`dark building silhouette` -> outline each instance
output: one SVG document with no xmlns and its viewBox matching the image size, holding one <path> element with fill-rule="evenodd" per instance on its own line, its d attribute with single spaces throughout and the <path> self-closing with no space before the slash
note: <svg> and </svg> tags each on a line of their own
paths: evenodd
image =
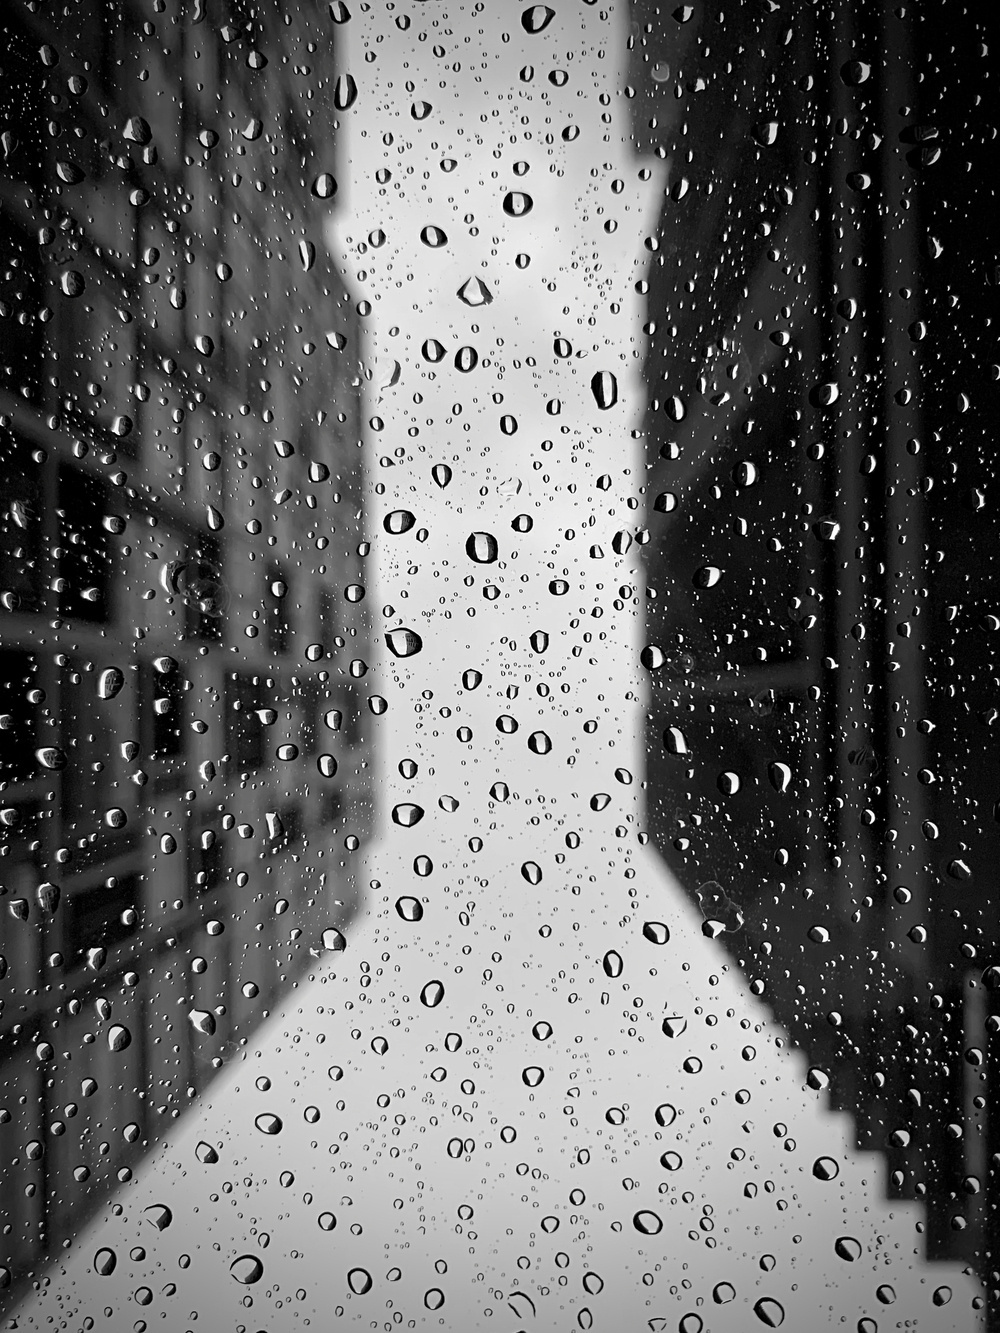
<svg viewBox="0 0 1000 1333">
<path fill-rule="evenodd" d="M 811 1079 L 856 1118 L 858 1145 L 886 1153 L 894 1193 L 926 1200 L 926 1253 L 972 1263 L 989 1289 L 990 1327 L 1000 1328 L 997 1218 L 1000 1124 L 990 1072 L 996 1045 L 998 799 L 997 516 L 993 433 L 1000 389 L 996 342 L 997 18 L 986 7 L 937 4 L 714 4 L 661 9 L 640 1 L 633 9 L 631 86 L 637 150 L 664 160 L 670 173 L 649 270 L 648 554 L 649 790 L 651 833 L 717 936 L 813 1061 Z"/>
<path fill-rule="evenodd" d="M 6 1303 L 129 1172 L 137 1156 L 185 1109 L 344 926 L 354 906 L 352 867 L 369 819 L 363 603 L 365 548 L 359 545 L 361 390 L 356 311 L 323 248 L 323 224 L 335 186 L 334 25 L 326 6 L 306 0 L 292 15 L 237 0 L 220 9 L 197 0 L 85 0 L 66 6 L 39 0 L 10 0 L 0 17 L 0 686 L 0 1278 Z"/>
</svg>

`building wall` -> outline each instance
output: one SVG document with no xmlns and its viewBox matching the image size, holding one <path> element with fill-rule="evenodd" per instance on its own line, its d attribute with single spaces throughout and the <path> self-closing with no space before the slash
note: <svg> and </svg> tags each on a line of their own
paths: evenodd
<svg viewBox="0 0 1000 1333">
<path fill-rule="evenodd" d="M 286 20 L 275 8 L 262 28 L 251 5 L 229 5 L 226 18 L 200 4 L 87 1 L 67 8 L 18 1 L 4 8 L 0 118 L 7 158 L 0 190 L 0 455 L 4 471 L 0 545 L 0 829 L 1 955 L 0 1205 L 5 1213 L 0 1259 L 11 1294 L 129 1171 L 138 1154 L 189 1104 L 324 950 L 323 930 L 346 927 L 357 902 L 353 871 L 369 825 L 365 600 L 365 564 L 360 480 L 361 390 L 357 311 L 322 246 L 336 170 L 335 29 L 325 5 L 303 4 Z"/>
<path fill-rule="evenodd" d="M 993 865 L 1000 849 L 992 806 L 999 773 L 990 735 L 997 678 L 991 596 L 998 546 L 989 443 L 997 397 L 992 305 L 995 261 L 981 224 L 991 211 L 997 153 L 989 87 L 997 21 L 985 13 L 949 11 L 948 44 L 939 41 L 945 7 L 857 4 L 825 9 L 813 5 L 634 9 L 632 89 L 637 148 L 665 159 L 670 169 L 649 284 L 648 453 L 649 819 L 654 838 L 734 959 L 809 1055 L 836 1105 L 855 1113 L 859 1144 L 886 1152 L 895 1194 L 927 1199 L 927 1253 L 968 1259 L 995 1289 L 995 1120 L 990 1128 L 987 1050 L 997 1021 L 990 987 L 998 940 Z"/>
</svg>

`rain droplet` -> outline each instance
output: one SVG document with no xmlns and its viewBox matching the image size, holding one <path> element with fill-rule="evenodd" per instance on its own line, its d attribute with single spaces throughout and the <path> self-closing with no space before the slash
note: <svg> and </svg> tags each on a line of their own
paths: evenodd
<svg viewBox="0 0 1000 1333">
<path fill-rule="evenodd" d="M 400 803 L 393 808 L 391 816 L 394 823 L 400 826 L 409 828 L 415 826 L 424 816 L 424 811 L 422 807 L 414 803 Z"/>
<path fill-rule="evenodd" d="M 451 467 L 446 464 L 437 464 L 432 467 L 432 477 L 435 483 L 442 489 L 448 486 L 452 478 L 453 474 Z"/>
<path fill-rule="evenodd" d="M 653 921 L 646 921 L 643 926 L 642 933 L 645 939 L 657 945 L 664 945 L 670 940 L 670 931 L 665 923 Z"/>
<path fill-rule="evenodd" d="M 357 99 L 358 93 L 357 83 L 352 75 L 345 73 L 338 78 L 334 89 L 334 105 L 338 111 L 344 111 L 353 106 Z"/>
<path fill-rule="evenodd" d="M 423 228 L 420 233 L 420 238 L 423 243 L 430 248 L 441 248 L 447 244 L 447 235 L 440 227 L 428 225 Z"/>
<path fill-rule="evenodd" d="M 118 1053 L 129 1047 L 132 1039 L 129 1029 L 122 1025 L 118 1024 L 112 1026 L 108 1032 L 107 1037 L 108 1048 L 113 1053 Z"/>
<path fill-rule="evenodd" d="M 540 1067 L 534 1066 L 530 1066 L 522 1069 L 522 1080 L 527 1087 L 534 1088 L 540 1085 L 544 1078 L 544 1072 Z"/>
<path fill-rule="evenodd" d="M 551 738 L 543 731 L 538 731 L 531 734 L 528 739 L 528 746 L 531 751 L 540 755 L 545 755 L 551 752 L 552 746 Z"/>
<path fill-rule="evenodd" d="M 421 991 L 420 998 L 421 1002 L 425 1007 L 434 1008 L 440 1004 L 444 997 L 445 989 L 443 983 L 437 979 L 425 984 Z"/>
<path fill-rule="evenodd" d="M 472 276 L 457 291 L 458 298 L 464 303 L 473 308 L 491 304 L 494 298 L 487 286 L 478 277 Z"/>
<path fill-rule="evenodd" d="M 252 1285 L 258 1282 L 263 1276 L 264 1268 L 259 1258 L 253 1255 L 247 1254 L 238 1257 L 230 1264 L 230 1273 L 237 1282 L 243 1285 Z"/>
<path fill-rule="evenodd" d="M 338 187 L 335 177 L 331 173 L 326 172 L 318 174 L 312 185 L 312 192 L 315 197 L 323 199 L 331 198 L 336 194 Z"/>
<path fill-rule="evenodd" d="M 361 1268 L 354 1268 L 349 1271 L 347 1278 L 349 1289 L 356 1295 L 366 1295 L 372 1288 L 373 1280 L 368 1270 Z"/>
<path fill-rule="evenodd" d="M 408 922 L 419 922 L 423 916 L 423 908 L 419 900 L 411 896 L 404 896 L 397 899 L 395 906 L 397 912 L 401 919 Z"/>
<path fill-rule="evenodd" d="M 542 879 L 542 872 L 540 867 L 534 862 L 529 861 L 522 864 L 521 869 L 522 876 L 529 884 L 536 885 L 540 883 Z"/>
<path fill-rule="evenodd" d="M 654 1113 L 657 1123 L 662 1127 L 668 1127 L 673 1124 L 677 1116 L 676 1108 L 672 1104 L 664 1103 L 657 1107 Z"/>
<path fill-rule="evenodd" d="M 528 193 L 517 191 L 511 191 L 505 197 L 502 204 L 503 211 L 509 216 L 516 218 L 527 215 L 533 209 L 533 199 Z"/>
<path fill-rule="evenodd" d="M 533 650 L 537 653 L 542 654 L 547 650 L 549 643 L 549 634 L 543 631 L 535 631 L 530 636 L 529 642 Z"/>
<path fill-rule="evenodd" d="M 785 1314 L 784 1307 L 775 1299 L 768 1297 L 762 1297 L 756 1301 L 753 1308 L 757 1317 L 767 1328 L 778 1328 L 783 1324 Z"/>
<path fill-rule="evenodd" d="M 421 637 L 414 630 L 401 628 L 388 632 L 385 636 L 386 643 L 390 650 L 396 657 L 405 658 L 415 655 L 422 649 L 423 643 Z"/>
<path fill-rule="evenodd" d="M 492 534 L 485 532 L 473 532 L 466 541 L 466 552 L 470 559 L 478 563 L 494 563 L 498 558 L 498 545 L 496 539 Z"/>
<path fill-rule="evenodd" d="M 591 381 L 591 390 L 599 409 L 607 410 L 613 407 L 618 401 L 618 386 L 616 376 L 608 371 L 595 373 Z"/>
<path fill-rule="evenodd" d="M 555 15 L 555 11 L 547 5 L 539 4 L 531 7 L 521 13 L 521 24 L 524 31 L 534 36 L 546 29 Z"/>
<path fill-rule="evenodd" d="M 144 1209 L 144 1217 L 159 1231 L 163 1231 L 171 1224 L 173 1215 L 171 1209 L 163 1204 L 153 1204 Z"/>
<path fill-rule="evenodd" d="M 734 1300 L 736 1295 L 735 1288 L 729 1282 L 722 1282 L 715 1286 L 712 1293 L 714 1302 L 721 1305 L 729 1303 Z"/>
<path fill-rule="evenodd" d="M 204 1141 L 200 1141 L 197 1145 L 195 1150 L 195 1154 L 198 1161 L 204 1164 L 216 1164 L 219 1160 L 218 1153 L 213 1146 Z"/>
<path fill-rule="evenodd" d="M 114 1271 L 117 1265 L 117 1256 L 113 1250 L 105 1247 L 98 1250 L 94 1259 L 94 1269 L 97 1274 L 103 1276 L 110 1276 Z"/>
<path fill-rule="evenodd" d="M 722 570 L 714 566 L 703 566 L 696 570 L 692 578 L 692 582 L 695 587 L 702 589 L 707 589 L 716 586 L 722 577 Z"/>
<path fill-rule="evenodd" d="M 622 975 L 624 964 L 621 956 L 616 950 L 609 950 L 604 956 L 602 962 L 603 969 L 607 977 L 616 978 Z"/>
<path fill-rule="evenodd" d="M 216 1021 L 214 1015 L 208 1011 L 193 1009 L 188 1014 L 189 1020 L 194 1030 L 203 1035 L 212 1036 L 216 1030 Z"/>
<path fill-rule="evenodd" d="M 862 1246 L 856 1238 L 848 1236 L 842 1236 L 835 1241 L 834 1249 L 837 1256 L 846 1261 L 853 1262 L 860 1258 L 862 1251 Z"/>
<path fill-rule="evenodd" d="M 663 1225 L 662 1220 L 657 1213 L 650 1210 L 640 1210 L 633 1215 L 633 1226 L 640 1233 L 646 1235 L 657 1235 L 662 1231 Z"/>
<path fill-rule="evenodd" d="M 255 1119 L 255 1124 L 258 1130 L 267 1135 L 276 1135 L 282 1131 L 283 1123 L 280 1117 L 271 1113 L 261 1113 Z"/>
<path fill-rule="evenodd" d="M 827 1156 L 821 1156 L 815 1160 L 812 1169 L 813 1176 L 822 1181 L 828 1182 L 836 1179 L 839 1174 L 839 1164 L 834 1158 Z"/>
<path fill-rule="evenodd" d="M 345 937 L 339 929 L 333 927 L 329 927 L 322 932 L 321 943 L 324 950 L 332 952 L 341 952 L 345 950 L 347 946 L 347 942 Z"/>
</svg>

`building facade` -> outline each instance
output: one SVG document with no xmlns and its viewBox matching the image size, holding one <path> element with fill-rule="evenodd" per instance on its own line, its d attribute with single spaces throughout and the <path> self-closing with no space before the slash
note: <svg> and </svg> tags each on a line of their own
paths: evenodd
<svg viewBox="0 0 1000 1333">
<path fill-rule="evenodd" d="M 1000 1125 L 989 1094 L 996 1033 L 998 797 L 996 607 L 990 593 L 1000 549 L 990 442 L 1000 374 L 992 325 L 997 271 L 988 233 L 997 160 L 991 55 L 997 48 L 996 18 L 978 8 L 858 3 L 844 5 L 634 6 L 632 96 L 637 149 L 667 162 L 668 180 L 648 287 L 648 665 L 651 685 L 647 772 L 650 831 L 716 936 L 813 1062 L 812 1080 L 855 1117 L 859 1146 L 886 1153 L 894 1193 L 925 1200 L 927 1255 L 968 1260 L 987 1284 L 993 1328 L 998 1326 L 997 1176 Z"/>
<path fill-rule="evenodd" d="M 217 13 L 199 0 L 91 0 L 70 6 L 15 0 L 3 12 L 0 216 L 0 527 L 0 896 L 0 1140 L 0 1299 L 11 1300 L 103 1199 L 325 950 L 338 948 L 355 905 L 354 868 L 370 822 L 366 639 L 358 311 L 323 248 L 323 225 L 336 191 L 335 25 L 326 5 L 304 3 L 291 15 L 240 0 Z"/>
</svg>

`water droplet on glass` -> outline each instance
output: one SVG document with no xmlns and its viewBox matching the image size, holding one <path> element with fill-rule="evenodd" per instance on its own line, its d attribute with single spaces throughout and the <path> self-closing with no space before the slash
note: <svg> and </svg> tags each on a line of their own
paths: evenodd
<svg viewBox="0 0 1000 1333">
<path fill-rule="evenodd" d="M 370 1273 L 365 1268 L 352 1268 L 347 1275 L 348 1286 L 353 1294 L 358 1295 L 366 1294 L 372 1289 L 373 1281 Z"/>
<path fill-rule="evenodd" d="M 812 1174 L 819 1180 L 827 1182 L 832 1181 L 838 1177 L 840 1168 L 837 1161 L 830 1156 L 822 1156 L 813 1161 Z"/>
<path fill-rule="evenodd" d="M 447 235 L 440 227 L 428 225 L 423 228 L 420 233 L 420 238 L 423 243 L 430 248 L 441 248 L 447 244 Z"/>
<path fill-rule="evenodd" d="M 591 381 L 591 390 L 598 408 L 602 410 L 607 410 L 613 407 L 618 401 L 618 385 L 616 376 L 608 371 L 595 373 Z"/>
<path fill-rule="evenodd" d="M 846 1261 L 853 1262 L 860 1258 L 862 1251 L 862 1246 L 856 1238 L 848 1236 L 842 1236 L 835 1241 L 834 1249 L 837 1256 Z"/>
<path fill-rule="evenodd" d="M 416 825 L 424 816 L 424 808 L 414 803 L 400 803 L 395 806 L 391 813 L 392 821 L 397 825 L 408 828 Z"/>
<path fill-rule="evenodd" d="M 322 932 L 321 943 L 324 950 L 332 952 L 341 952 L 345 950 L 347 946 L 347 942 L 345 937 L 339 929 L 330 927 Z"/>
<path fill-rule="evenodd" d="M 525 32 L 534 35 L 543 32 L 548 26 L 555 15 L 555 10 L 545 4 L 536 4 L 521 13 L 521 25 Z"/>
<path fill-rule="evenodd" d="M 533 199 L 528 193 L 517 191 L 512 191 L 505 196 L 502 205 L 503 210 L 508 216 L 516 218 L 527 215 L 533 209 Z"/>
<path fill-rule="evenodd" d="M 397 899 L 395 906 L 397 912 L 401 919 L 408 922 L 419 922 L 423 916 L 423 907 L 417 898 L 410 896 L 404 896 Z"/>
<path fill-rule="evenodd" d="M 105 1247 L 98 1250 L 94 1259 L 94 1269 L 97 1274 L 103 1276 L 110 1276 L 114 1271 L 117 1265 L 117 1256 L 112 1249 Z"/>
<path fill-rule="evenodd" d="M 657 1235 L 662 1231 L 663 1223 L 658 1214 L 650 1210 L 640 1210 L 633 1215 L 633 1227 L 643 1235 Z"/>
<path fill-rule="evenodd" d="M 478 277 L 472 276 L 457 290 L 457 295 L 463 303 L 473 308 L 491 304 L 494 298 L 487 286 Z"/>
<path fill-rule="evenodd" d="M 276 1135 L 282 1131 L 283 1123 L 280 1117 L 271 1113 L 261 1113 L 255 1119 L 256 1128 L 261 1132 L 267 1135 Z"/>
<path fill-rule="evenodd" d="M 539 1067 L 533 1066 L 522 1069 L 522 1080 L 527 1087 L 534 1088 L 540 1085 L 544 1078 L 544 1071 Z"/>
<path fill-rule="evenodd" d="M 252 1285 L 260 1281 L 264 1272 L 264 1267 L 261 1261 L 257 1256 L 246 1254 L 236 1258 L 230 1265 L 230 1273 L 237 1282 L 243 1285 Z"/>
<path fill-rule="evenodd" d="M 198 1161 L 204 1164 L 216 1164 L 219 1160 L 218 1153 L 213 1146 L 204 1141 L 200 1141 L 197 1145 L 195 1150 L 195 1154 Z"/>
<path fill-rule="evenodd" d="M 388 632 L 385 636 L 386 643 L 392 653 L 398 658 L 406 658 L 417 654 L 423 646 L 421 637 L 414 630 L 401 628 Z"/>
<path fill-rule="evenodd" d="M 171 1209 L 165 1204 L 153 1204 L 144 1209 L 144 1217 L 159 1231 L 165 1230 L 171 1223 L 173 1215 Z"/>
<path fill-rule="evenodd" d="M 188 1017 L 193 1029 L 202 1035 L 213 1036 L 216 1030 L 216 1021 L 213 1013 L 203 1010 L 194 1009 L 189 1012 Z"/>
<path fill-rule="evenodd" d="M 337 79 L 334 90 L 334 105 L 338 111 L 344 111 L 353 106 L 357 99 L 358 93 L 358 86 L 352 75 L 345 73 Z"/>
<path fill-rule="evenodd" d="M 492 534 L 485 532 L 473 532 L 466 541 L 466 552 L 470 559 L 478 563 L 494 563 L 498 558 L 498 545 L 496 539 Z"/>
<path fill-rule="evenodd" d="M 522 863 L 521 870 L 522 877 L 530 884 L 535 885 L 540 883 L 542 879 L 542 872 L 540 867 L 534 862 L 528 862 Z"/>
<path fill-rule="evenodd" d="M 129 1029 L 123 1025 L 117 1024 L 110 1028 L 107 1035 L 107 1042 L 109 1050 L 113 1053 L 121 1052 L 130 1046 L 132 1038 Z"/>
<path fill-rule="evenodd" d="M 778 1328 L 783 1324 L 785 1314 L 784 1307 L 775 1299 L 768 1297 L 761 1297 L 755 1303 L 753 1309 L 760 1322 L 769 1328 Z"/>
</svg>

